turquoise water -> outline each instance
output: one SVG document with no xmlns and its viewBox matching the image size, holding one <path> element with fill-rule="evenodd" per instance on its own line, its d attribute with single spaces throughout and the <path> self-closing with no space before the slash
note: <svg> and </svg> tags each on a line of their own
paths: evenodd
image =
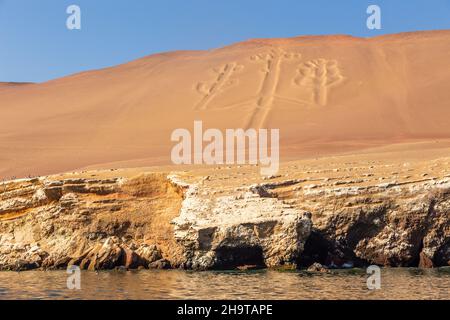
<svg viewBox="0 0 450 320">
<path fill-rule="evenodd" d="M 67 273 L 63 271 L 0 272 L 0 299 L 450 299 L 450 268 L 428 270 L 412 269 L 381 269 L 381 290 L 368 290 L 366 285 L 367 277 L 364 270 L 358 269 L 335 271 L 329 274 L 313 274 L 305 272 L 283 272 L 266 270 L 249 272 L 194 272 L 174 270 L 164 271 L 127 271 L 81 272 L 81 290 L 67 290 Z"/>
</svg>

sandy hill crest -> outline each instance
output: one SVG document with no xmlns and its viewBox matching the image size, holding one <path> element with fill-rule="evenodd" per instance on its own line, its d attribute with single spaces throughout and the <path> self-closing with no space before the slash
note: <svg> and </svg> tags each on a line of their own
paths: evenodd
<svg viewBox="0 0 450 320">
<path fill-rule="evenodd" d="M 422 140 L 450 139 L 450 93 L 448 87 L 450 73 L 450 30 L 391 35 L 367 39 L 341 36 L 303 37 L 287 39 L 253 40 L 219 49 L 204 51 L 181 51 L 150 56 L 115 67 L 82 73 L 44 83 L 25 86 L 0 85 L 0 177 L 21 176 L 52 173 L 105 163 L 142 161 L 148 164 L 170 164 L 170 133 L 177 128 L 192 128 L 193 120 L 203 120 L 205 127 L 221 128 L 258 127 L 281 128 L 282 157 L 298 158 L 330 152 L 357 150 L 373 146 Z"/>
</svg>

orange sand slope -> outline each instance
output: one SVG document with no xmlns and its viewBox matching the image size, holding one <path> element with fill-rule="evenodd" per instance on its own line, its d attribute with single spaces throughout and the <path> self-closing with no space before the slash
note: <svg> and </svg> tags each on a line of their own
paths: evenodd
<svg viewBox="0 0 450 320">
<path fill-rule="evenodd" d="M 289 159 L 355 150 L 394 143 L 434 140 L 450 138 L 450 30 L 399 34 L 366 39 L 342 36 L 301 37 L 289 39 L 253 40 L 210 51 L 183 51 L 154 55 L 116 67 L 83 73 L 39 84 L 0 84 L 0 177 L 49 174 L 88 166 L 145 159 L 145 164 L 170 164 L 171 132 L 177 128 L 192 128 L 194 120 L 203 120 L 204 127 L 217 128 L 263 127 L 280 128 L 282 158 Z"/>
</svg>

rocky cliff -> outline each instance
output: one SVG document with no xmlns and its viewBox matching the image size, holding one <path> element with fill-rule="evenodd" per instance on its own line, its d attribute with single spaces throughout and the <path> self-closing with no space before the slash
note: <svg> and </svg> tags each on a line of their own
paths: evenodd
<svg viewBox="0 0 450 320">
<path fill-rule="evenodd" d="M 252 267 L 307 267 L 317 262 L 330 267 L 347 267 L 368 265 L 433 267 L 450 265 L 450 181 L 448 157 L 425 163 L 428 173 L 424 173 L 424 164 L 403 164 L 396 166 L 381 164 L 367 164 L 361 167 L 354 163 L 333 170 L 329 164 L 322 168 L 295 164 L 284 166 L 281 176 L 262 179 L 255 174 L 254 168 L 246 169 L 216 168 L 207 172 L 185 173 L 169 173 L 114 171 L 101 171 L 9 181 L 0 184 L 0 270 L 11 270 L 64 268 L 71 263 L 90 270 L 117 268 L 167 268 L 171 267 L 201 270 Z"/>
<path fill-rule="evenodd" d="M 311 214 L 297 209 L 275 198 L 262 197 L 253 187 L 246 190 L 239 190 L 235 195 L 219 196 L 213 196 L 211 191 L 198 185 L 189 185 L 186 190 L 180 216 L 173 221 L 174 225 L 175 238 L 184 248 L 185 267 L 196 269 L 215 269 L 219 268 L 228 269 L 246 265 L 274 267 L 295 265 L 303 250 L 311 231 Z"/>
<path fill-rule="evenodd" d="M 307 266 L 315 262 L 337 267 L 373 264 L 396 267 L 410 267 L 419 266 L 426 267 L 450 265 L 450 177 L 440 179 L 428 178 L 409 183 L 387 182 L 374 185 L 339 187 L 339 182 L 313 184 L 289 194 L 288 188 L 270 184 L 263 184 L 259 186 L 272 196 L 281 197 L 294 206 L 313 212 L 314 229 L 307 241 L 305 252 L 300 256 L 299 265 Z M 289 191 L 295 190 L 296 183 L 293 181 Z M 357 179 L 349 182 L 358 183 Z"/>
<path fill-rule="evenodd" d="M 61 268 L 73 263 L 85 269 L 111 269 L 118 266 L 130 268 L 148 267 L 151 263 L 161 260 L 163 254 L 175 262 L 178 248 L 171 233 L 170 222 L 177 214 L 182 198 L 178 192 L 167 180 L 163 174 L 139 175 L 131 179 L 123 178 L 71 178 L 59 179 L 52 177 L 19 180 L 0 184 L 0 269 L 15 270 L 41 268 Z"/>
</svg>

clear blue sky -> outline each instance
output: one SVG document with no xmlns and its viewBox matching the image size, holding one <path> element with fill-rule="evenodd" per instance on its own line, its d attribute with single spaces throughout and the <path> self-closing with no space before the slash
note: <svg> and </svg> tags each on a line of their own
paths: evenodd
<svg viewBox="0 0 450 320">
<path fill-rule="evenodd" d="M 450 29 L 450 0 L 307 0 L 121 0 L 0 0 L 0 81 L 28 81 L 39 82 L 82 71 L 114 65 L 154 53 L 182 49 L 209 49 L 252 38 L 269 37 L 287 37 L 309 34 L 349 34 L 359 36 L 369 36 L 406 31 L 441 29 Z M 378 4 L 382 10 L 382 31 L 371 31 L 366 28 L 366 9 L 369 4 Z M 66 8 L 72 4 L 80 5 L 82 12 L 82 31 L 71 31 L 66 28 Z"/>
</svg>

